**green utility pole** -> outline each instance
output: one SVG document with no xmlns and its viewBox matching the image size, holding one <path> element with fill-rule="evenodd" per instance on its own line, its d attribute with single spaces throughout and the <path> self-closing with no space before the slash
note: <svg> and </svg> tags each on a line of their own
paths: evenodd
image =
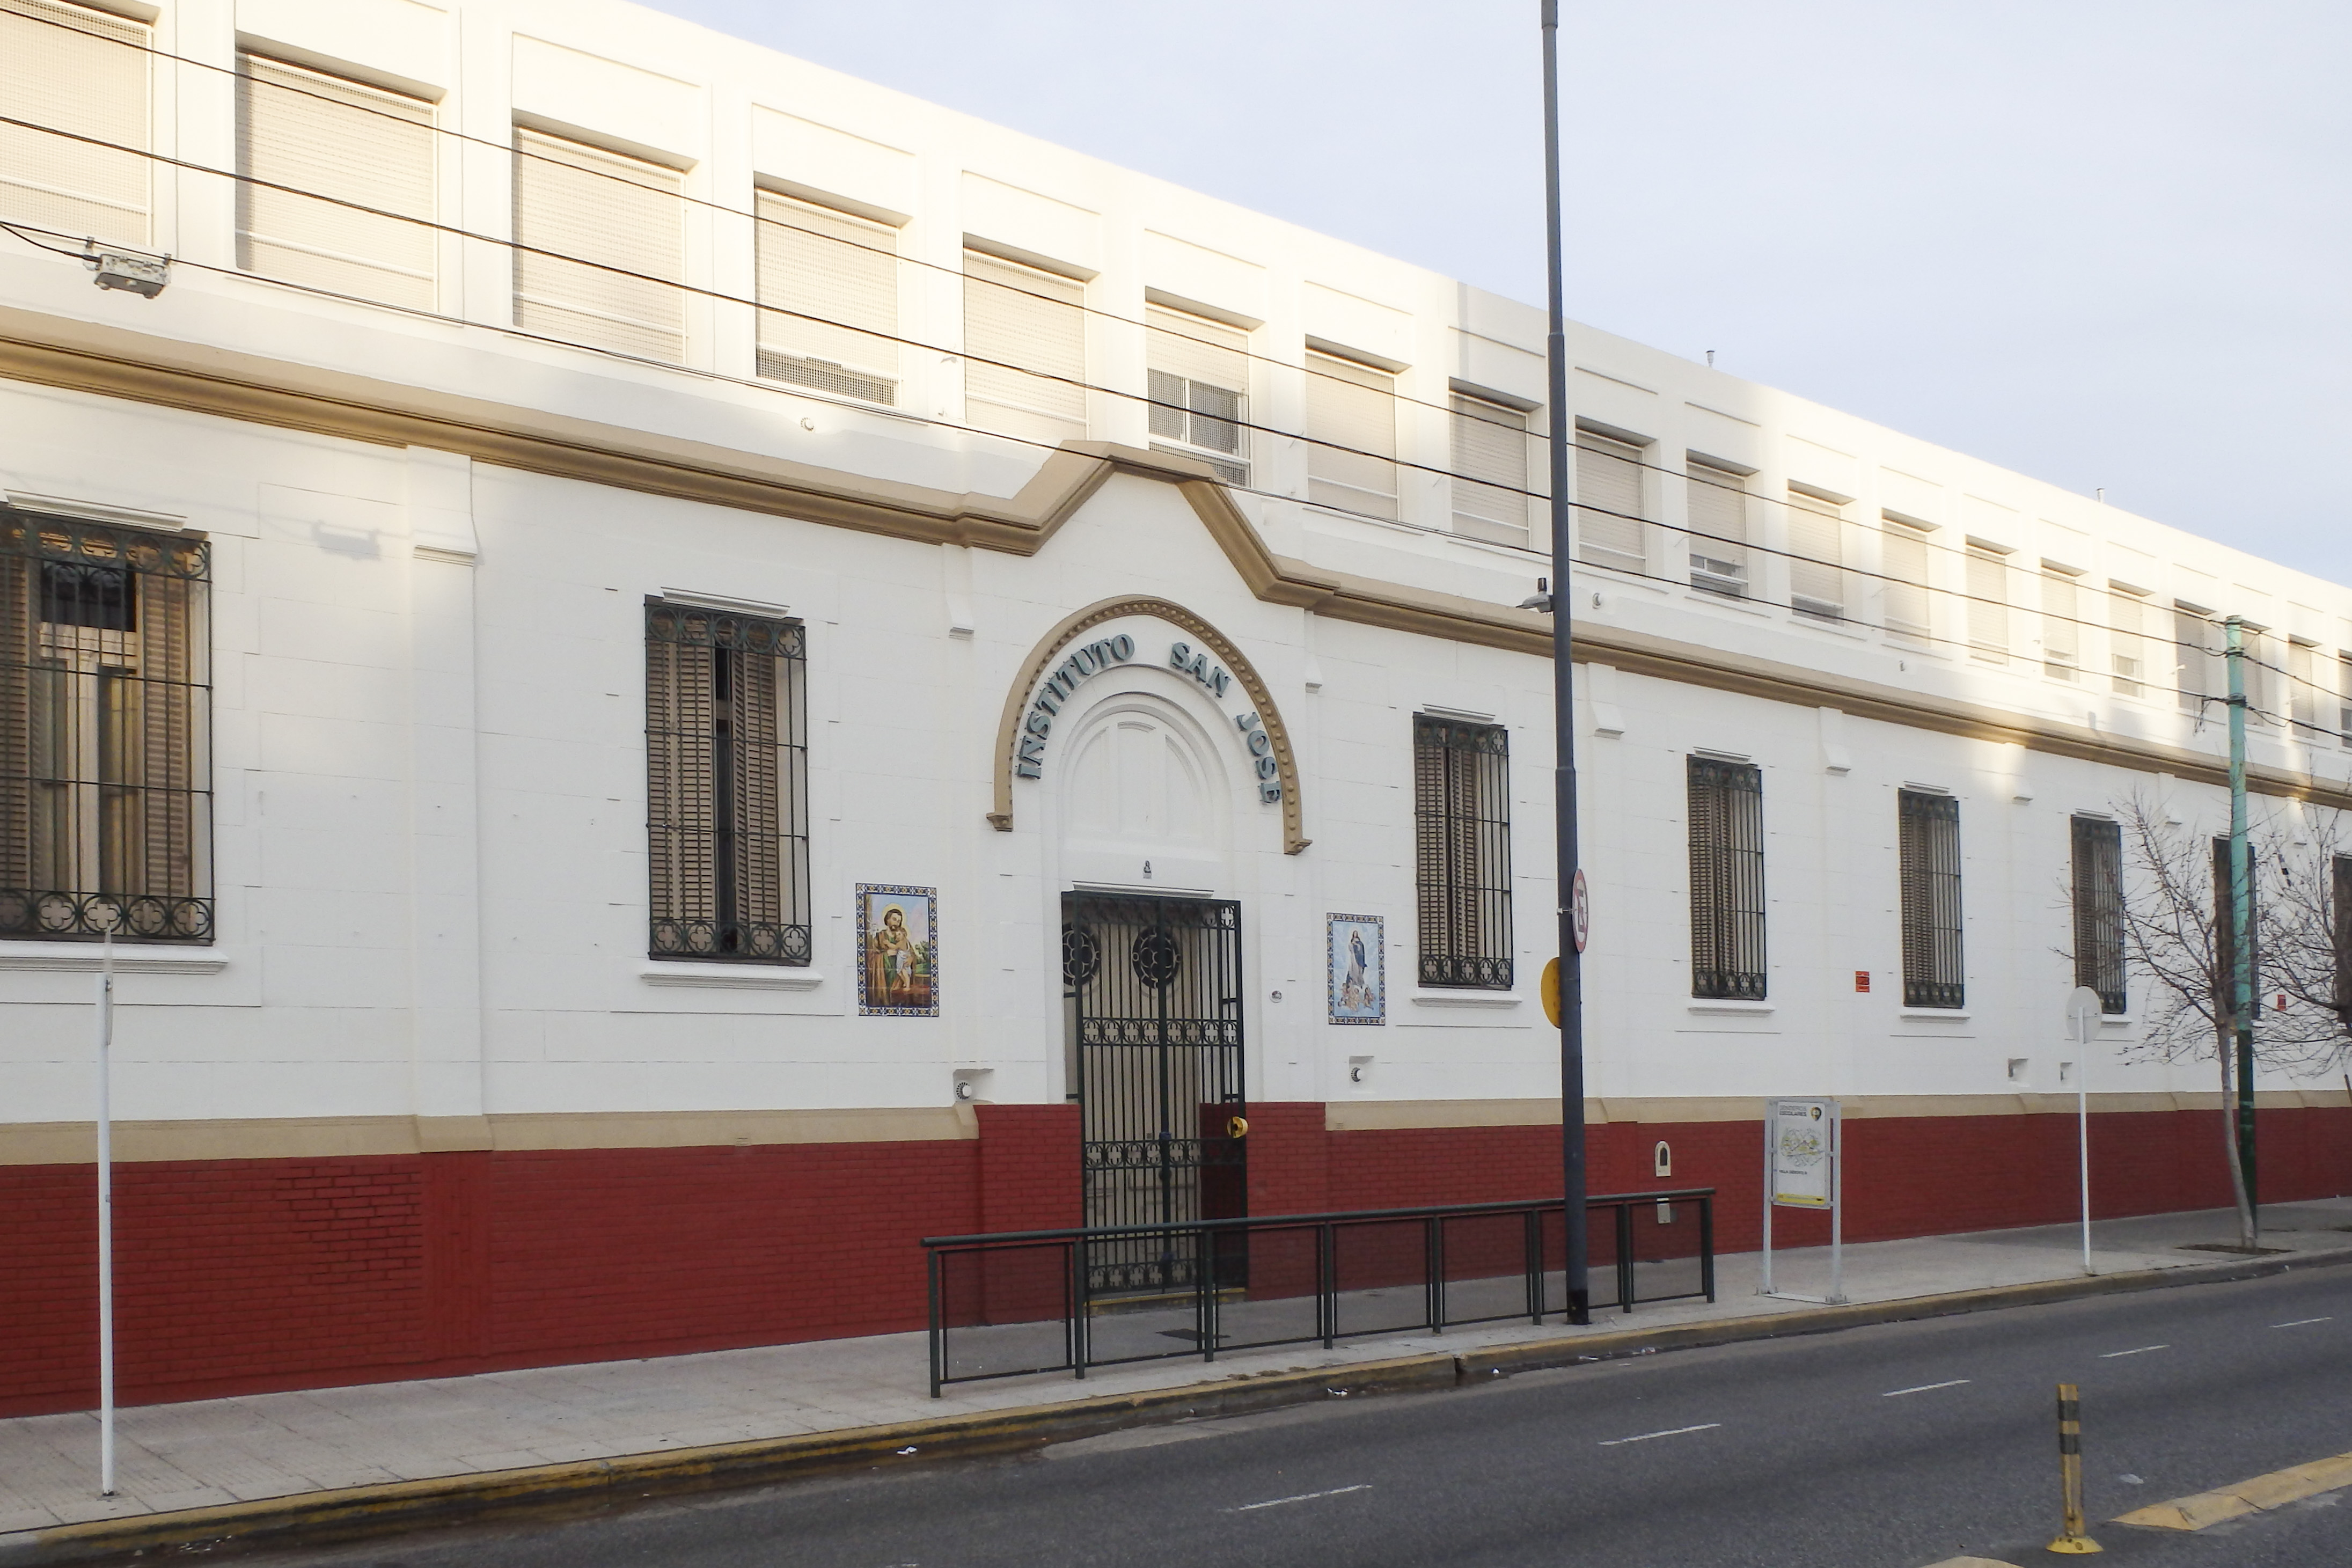
<svg viewBox="0 0 2352 1568">
<path fill-rule="evenodd" d="M 2228 983 L 2237 1060 L 2237 1146 L 2250 1214 L 2257 1205 L 2254 1077 L 2254 951 L 2252 927 L 2252 890 L 2248 837 L 2245 747 L 2246 700 L 2244 628 L 2241 617 L 2225 619 L 2229 718 L 2230 849 L 2231 973 Z"/>
</svg>

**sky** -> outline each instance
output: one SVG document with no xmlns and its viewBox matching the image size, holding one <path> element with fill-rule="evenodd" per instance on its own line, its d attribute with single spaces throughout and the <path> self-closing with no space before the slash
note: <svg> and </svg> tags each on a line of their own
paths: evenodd
<svg viewBox="0 0 2352 1568">
<path fill-rule="evenodd" d="M 2329 578 L 2352 584 L 2352 5 L 2337 0 L 1561 0 L 1568 313 L 1574 319 L 1810 398 L 2133 510 Z M 656 8 L 1539 305 L 1545 296 L 1538 0 L 1191 0 L 1181 7 L 1070 0 L 650 0 Z"/>
</svg>

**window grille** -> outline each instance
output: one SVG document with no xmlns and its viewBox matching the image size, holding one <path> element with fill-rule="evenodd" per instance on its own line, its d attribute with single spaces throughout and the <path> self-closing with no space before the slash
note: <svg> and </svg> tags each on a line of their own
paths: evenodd
<svg viewBox="0 0 2352 1568">
<path fill-rule="evenodd" d="M 1960 1008 L 1966 1005 L 1958 803 L 1952 796 L 1905 789 L 1898 794 L 1900 903 L 1905 1006 L 1915 1008 Z"/>
<path fill-rule="evenodd" d="M 1767 994 L 1766 913 L 1760 768 L 1753 764 L 1695 756 L 1688 759 L 1687 778 L 1694 997 L 1715 999 L 1764 1000 Z"/>
<path fill-rule="evenodd" d="M 1971 543 L 1966 558 L 1969 637 L 1971 657 L 1988 663 L 2007 664 L 2010 639 L 2006 560 L 2000 552 Z"/>
<path fill-rule="evenodd" d="M 1835 623 L 1845 617 L 1845 575 L 1843 566 L 1843 511 L 1839 504 L 1791 487 L 1785 515 L 1789 536 L 1790 605 L 1794 613 L 1806 618 Z"/>
<path fill-rule="evenodd" d="M 204 942 L 212 938 L 208 546 L 201 541 L 0 510 L 0 937 L 95 940 L 110 929 L 132 940 Z"/>
<path fill-rule="evenodd" d="M 436 303 L 435 160 L 434 108 L 420 100 L 251 55 L 238 57 L 237 145 L 240 172 L 252 178 L 237 185 L 237 263 L 269 277 L 416 310 L 431 310 Z M 337 201 L 293 194 L 299 189 Z M 338 200 L 377 210 L 364 213 Z"/>
<path fill-rule="evenodd" d="M 646 610 L 651 953 L 656 958 L 731 960 L 799 965 L 810 961 L 804 633 L 801 625 L 649 599 Z"/>
<path fill-rule="evenodd" d="M 2110 583 L 2110 622 L 2112 680 L 2114 693 L 2130 697 L 2143 696 L 2146 675 L 2143 601 L 2129 591 Z"/>
<path fill-rule="evenodd" d="M 1348 359 L 1310 352 L 1307 355 L 1307 426 L 1310 501 L 1391 520 L 1399 516 L 1394 377 L 1384 372 Z"/>
<path fill-rule="evenodd" d="M 2080 662 L 2079 592 L 2074 574 L 2045 568 L 2042 583 L 2042 639 L 2044 673 L 2050 678 L 2072 682 L 2078 679 Z"/>
<path fill-rule="evenodd" d="M 1249 481 L 1247 430 L 1248 334 L 1229 326 L 1157 307 L 1147 307 L 1148 425 L 1154 449 L 1202 458 L 1228 484 L 1245 487 Z"/>
<path fill-rule="evenodd" d="M 2099 993 L 2103 1014 L 2120 1015 L 2126 1011 L 2126 949 L 2123 904 L 2121 826 L 2117 823 L 2097 817 L 2075 816 L 2071 818 L 2074 984 Z"/>
<path fill-rule="evenodd" d="M 1576 517 L 1580 561 L 1641 574 L 1647 570 L 1647 532 L 1643 519 L 1643 447 L 1579 428 L 1576 434 Z"/>
<path fill-rule="evenodd" d="M 1451 399 L 1452 511 L 1454 531 L 1472 537 L 1521 545 L 1528 542 L 1528 416 L 1525 412 L 1481 398 L 1455 393 Z"/>
<path fill-rule="evenodd" d="M 761 190 L 755 193 L 755 243 L 759 314 L 757 372 L 760 376 L 885 405 L 895 404 L 898 381 L 898 231 L 892 226 Z"/>
<path fill-rule="evenodd" d="M 974 427 L 1049 443 L 1087 436 L 1085 284 L 1076 279 L 970 249 L 965 252 L 964 321 L 966 420 Z"/>
<path fill-rule="evenodd" d="M 30 124 L 0 126 L 0 215 L 63 235 L 144 247 L 151 242 L 149 148 L 149 29 L 141 24 L 78 5 L 45 0 L 0 0 L 0 113 Z"/>
<path fill-rule="evenodd" d="M 1420 984 L 1434 987 L 1510 989 L 1514 977 L 1510 900 L 1507 733 L 1502 726 L 1465 722 L 1423 714 L 1414 716 L 1416 864 Z"/>
<path fill-rule="evenodd" d="M 1911 646 L 1925 646 L 1931 635 L 1928 591 L 1928 545 L 1922 531 L 1889 516 L 1883 521 L 1881 541 L 1883 570 L 1886 578 L 1885 624 L 1889 637 Z"/>
<path fill-rule="evenodd" d="M 1732 597 L 1745 597 L 1748 591 L 1748 513 L 1745 477 L 1727 469 L 1694 459 L 1686 467 L 1690 584 L 1700 590 Z"/>
<path fill-rule="evenodd" d="M 2339 855 L 2333 858 L 2330 914 L 2333 967 L 2333 1005 L 2340 1019 L 2352 1026 L 2352 856 Z"/>
<path fill-rule="evenodd" d="M 2235 1019 L 2236 1001 L 2237 951 L 2231 841 L 2227 835 L 2215 835 L 2211 842 L 2214 932 L 2214 989 L 2217 1016 L 2226 1022 Z M 2254 937 L 2252 991 L 2255 994 L 2257 1015 L 2263 984 L 2260 975 L 2259 847 L 2250 839 L 2247 862 L 2250 934 Z"/>
<path fill-rule="evenodd" d="M 677 363 L 685 358 L 683 176 L 674 169 L 539 132 L 517 129 L 514 165 L 515 324 L 528 331 L 639 357 Z"/>
</svg>

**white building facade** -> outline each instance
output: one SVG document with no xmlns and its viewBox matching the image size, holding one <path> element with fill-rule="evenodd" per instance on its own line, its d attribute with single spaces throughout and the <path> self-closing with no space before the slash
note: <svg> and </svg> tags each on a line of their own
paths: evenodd
<svg viewBox="0 0 2352 1568">
<path fill-rule="evenodd" d="M 2352 591 L 1601 331 L 1571 328 L 1571 409 L 1547 410 L 1539 311 L 650 12 L 534 2 L 0 0 L 0 1204 L 16 1267 L 0 1410 L 68 1408 L 91 1397 L 92 973 L 114 924 L 122 1351 L 129 1396 L 154 1398 L 869 1332 L 920 1322 L 920 1237 L 1202 1212 L 1275 1214 L 1542 1194 L 1558 1179 L 1558 1044 L 1536 994 L 1554 939 L 1549 624 L 1523 604 L 1546 571 L 1541 441 L 1555 416 L 1577 430 L 1579 693 L 1593 1186 L 1717 1185 L 1726 1246 L 1752 1230 L 1762 1098 L 1835 1094 L 1851 1120 L 1850 1234 L 1885 1237 L 2071 1214 L 2065 995 L 2089 983 L 2111 1001 L 2089 1068 L 2110 1213 L 2222 1201 L 2213 1067 L 2134 1053 L 2145 996 L 2086 897 L 2136 797 L 2198 830 L 2226 819 L 2218 616 L 2253 627 L 2259 810 L 2318 831 L 2352 800 Z M 2352 1189 L 2352 1110 L 2343 1083 L 2261 1080 L 2265 1196 Z M 1138 1147 L 1177 1144 L 1191 1194 L 1171 1211 L 1117 1173 Z M 171 257 L 161 294 L 91 287 L 97 253 Z"/>
</svg>

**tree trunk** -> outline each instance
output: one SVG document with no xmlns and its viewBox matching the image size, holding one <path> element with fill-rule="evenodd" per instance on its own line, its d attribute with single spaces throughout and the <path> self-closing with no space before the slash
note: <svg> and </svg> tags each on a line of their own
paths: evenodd
<svg viewBox="0 0 2352 1568">
<path fill-rule="evenodd" d="M 2257 1246 L 2254 1214 L 2250 1201 L 2236 1134 L 2236 1118 L 2232 1094 L 2233 1029 L 2226 1013 L 2217 1018 L 2217 1056 L 2220 1066 L 2221 1106 L 2221 1128 L 2225 1150 L 2225 1162 L 2230 1173 L 2238 1224 L 2240 1247 L 2250 1252 Z"/>
</svg>

